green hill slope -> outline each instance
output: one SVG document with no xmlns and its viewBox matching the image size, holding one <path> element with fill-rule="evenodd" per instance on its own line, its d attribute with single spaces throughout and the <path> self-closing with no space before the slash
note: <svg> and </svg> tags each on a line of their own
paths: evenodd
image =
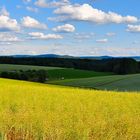
<svg viewBox="0 0 140 140">
<path fill-rule="evenodd" d="M 18 65 L 4 64 L 0 64 L 0 72 L 5 71 L 13 71 L 26 70 L 24 71 L 29 70 L 38 70 L 42 69 L 47 71 L 49 79 L 52 80 L 70 79 L 81 78 L 95 77 L 100 76 L 112 75 L 114 73 L 100 72 L 91 71 L 83 70 L 79 70 L 70 68 L 66 68 L 52 67 L 37 66 L 23 65 Z"/>
<path fill-rule="evenodd" d="M 64 68 L 66 69 L 58 69 L 50 70 L 49 69 L 48 74 L 50 78 L 50 79 L 54 80 L 58 80 L 56 79 L 60 80 L 64 78 L 65 79 L 69 79 L 84 78 L 95 77 L 104 76 L 113 75 L 113 73 L 101 72 L 90 71 L 84 70 L 80 70 L 68 68 Z"/>
<path fill-rule="evenodd" d="M 120 92 L 113 92 L 101 91 L 89 90 L 56 86 L 39 84 L 35 83 L 12 80 L 0 79 L 0 140 L 13 140 L 17 139 L 32 140 L 38 139 L 57 140 L 97 140 L 112 139 L 119 140 L 123 140 L 127 139 L 132 140 L 138 140 L 140 137 L 140 98 L 140 94 L 132 93 L 134 94 L 128 93 L 124 94 Z"/>
<path fill-rule="evenodd" d="M 41 70 L 39 69 L 47 70 L 62 69 L 64 68 L 54 67 L 37 66 L 26 65 L 22 65 L 8 64 L 0 64 L 0 72 L 3 71 L 13 71 L 17 70 L 15 71 L 22 70 Z"/>
<path fill-rule="evenodd" d="M 55 84 L 69 86 L 80 87 L 87 88 L 91 88 L 107 90 L 111 90 L 126 91 L 140 91 L 140 74 L 136 74 L 132 75 L 117 75 L 109 76 L 95 77 L 91 78 L 75 79 L 59 81 L 54 81 L 51 83 Z"/>
</svg>

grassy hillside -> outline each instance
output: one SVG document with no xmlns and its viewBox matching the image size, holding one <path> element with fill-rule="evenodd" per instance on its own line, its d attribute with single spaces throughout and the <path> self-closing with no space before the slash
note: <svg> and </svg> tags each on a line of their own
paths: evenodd
<svg viewBox="0 0 140 140">
<path fill-rule="evenodd" d="M 22 65 L 7 64 L 0 64 L 0 72 L 3 71 L 8 71 L 21 70 L 41 70 L 39 69 L 48 70 L 57 69 L 61 69 L 63 68 L 56 67 L 52 67 L 38 66 Z"/>
<path fill-rule="evenodd" d="M 138 140 L 140 137 L 140 94 L 134 93 L 124 93 L 101 91 L 88 90 L 47 85 L 12 80 L 0 79 L 0 139 L 9 140 L 21 139 L 28 140 L 37 140 L 41 139 L 48 140 L 109 140 L 113 139 L 118 140 Z"/>
<path fill-rule="evenodd" d="M 101 76 L 112 75 L 112 73 L 102 72 L 89 71 L 83 70 L 78 70 L 70 68 L 64 68 L 52 67 L 36 66 L 22 65 L 18 65 L 4 64 L 0 64 L 0 72 L 5 71 L 13 71 L 17 70 L 15 71 L 22 70 L 38 70 L 42 69 L 47 71 L 49 79 L 52 80 L 61 80 L 62 78 L 67 79 L 82 78 L 94 77 Z"/>
<path fill-rule="evenodd" d="M 94 77 L 105 76 L 112 75 L 112 73 L 102 72 L 89 71 L 85 70 L 79 70 L 68 68 L 64 68 L 66 69 L 59 69 L 49 70 L 48 73 L 49 77 L 54 80 L 57 79 L 62 79 L 62 77 L 65 79 L 69 79 L 84 78 Z"/>
<path fill-rule="evenodd" d="M 90 78 L 74 79 L 69 80 L 55 81 L 49 83 L 51 83 L 60 85 L 71 86 L 77 87 L 90 88 L 101 89 L 106 90 L 104 89 L 108 90 L 112 90 L 125 91 L 140 91 L 140 74 L 135 74 L 131 75 L 116 75 L 110 76 L 94 77 Z"/>
</svg>

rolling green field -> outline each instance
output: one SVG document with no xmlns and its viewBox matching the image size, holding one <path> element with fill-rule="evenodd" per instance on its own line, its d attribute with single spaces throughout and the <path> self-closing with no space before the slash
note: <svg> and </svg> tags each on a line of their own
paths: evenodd
<svg viewBox="0 0 140 140">
<path fill-rule="evenodd" d="M 90 90 L 49 85 L 35 83 L 4 79 L 0 79 L 0 139 L 3 140 L 139 140 L 140 136 L 140 94 L 133 92 L 133 94 L 129 93 L 113 92 Z"/>
<path fill-rule="evenodd" d="M 56 79 L 61 80 L 63 76 L 64 79 L 70 79 L 85 78 L 94 77 L 105 76 L 112 75 L 114 74 L 107 72 L 109 73 L 105 72 L 98 72 L 92 71 L 80 70 L 68 68 L 64 68 L 66 69 L 59 69 L 49 70 L 48 73 L 49 77 L 53 80 L 58 80 Z"/>
<path fill-rule="evenodd" d="M 140 91 L 140 74 L 134 74 L 132 75 L 118 75 L 106 76 L 96 77 L 88 78 L 74 79 L 58 81 L 54 81 L 50 82 L 50 83 L 58 85 L 71 86 L 75 87 L 90 88 L 106 90 L 110 90 L 123 91 Z"/>
<path fill-rule="evenodd" d="M 41 69 L 46 70 L 48 74 L 49 80 L 57 80 L 66 79 L 83 78 L 93 77 L 102 76 L 111 75 L 114 73 L 100 72 L 90 71 L 82 70 L 78 70 L 70 68 L 66 68 L 52 67 L 36 66 L 22 65 L 18 65 L 4 64 L 0 64 L 0 72 L 5 71 L 10 71 L 27 70 L 39 70 Z"/>
<path fill-rule="evenodd" d="M 46 70 L 48 74 L 49 80 L 47 83 L 50 84 L 59 85 L 76 87 L 87 88 L 91 88 L 101 90 L 106 90 L 125 91 L 140 91 L 140 74 L 124 75 L 113 75 L 113 73 L 99 72 L 82 70 L 78 70 L 70 68 L 49 67 L 40 66 L 36 66 L 18 65 L 4 64 L 0 64 L 0 72 L 5 71 L 12 71 L 17 70 L 15 71 L 22 70 L 38 70 L 42 69 Z"/>
<path fill-rule="evenodd" d="M 11 71 L 26 70 L 41 70 L 39 69 L 43 70 L 41 69 L 46 70 L 52 70 L 57 69 L 61 69 L 63 68 L 56 67 L 52 67 L 38 66 L 25 65 L 21 65 L 9 64 L 0 64 L 0 72 L 3 71 Z"/>
</svg>

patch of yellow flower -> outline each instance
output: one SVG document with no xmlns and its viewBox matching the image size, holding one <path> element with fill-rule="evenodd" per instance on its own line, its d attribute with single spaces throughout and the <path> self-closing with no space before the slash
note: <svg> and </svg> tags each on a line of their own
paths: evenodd
<svg viewBox="0 0 140 140">
<path fill-rule="evenodd" d="M 63 87 L 58 86 L 46 85 L 28 82 L 23 82 L 14 80 L 0 79 L 0 140 L 20 140 L 18 139 L 26 140 L 138 140 L 140 137 L 140 93 L 124 93 L 104 91 L 99 91 L 83 89 Z"/>
</svg>

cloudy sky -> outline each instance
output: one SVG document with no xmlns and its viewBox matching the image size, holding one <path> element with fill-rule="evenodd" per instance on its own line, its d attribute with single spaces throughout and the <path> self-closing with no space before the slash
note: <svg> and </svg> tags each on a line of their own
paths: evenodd
<svg viewBox="0 0 140 140">
<path fill-rule="evenodd" d="M 108 55 L 113 56 L 129 56 L 140 55 L 140 8 L 139 10 L 140 0 L 0 0 L 0 55 L 27 54 L 35 55 L 38 54 L 60 54 L 62 55 L 87 56 L 87 55 L 94 56 Z"/>
</svg>

